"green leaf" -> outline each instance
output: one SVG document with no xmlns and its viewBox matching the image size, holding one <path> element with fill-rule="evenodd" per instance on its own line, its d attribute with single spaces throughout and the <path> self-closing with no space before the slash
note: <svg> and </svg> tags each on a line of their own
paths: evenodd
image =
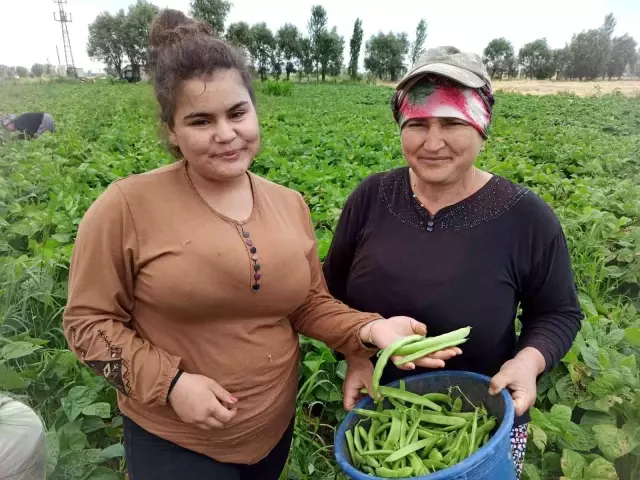
<svg viewBox="0 0 640 480">
<path fill-rule="evenodd" d="M 589 426 L 582 427 L 571 422 L 568 422 L 564 427 L 558 439 L 559 444 L 563 447 L 578 451 L 589 451 L 597 446 L 597 444 Z"/>
<path fill-rule="evenodd" d="M 547 442 L 547 435 L 543 429 L 531 423 L 530 428 L 532 440 L 534 445 L 542 452 L 544 452 L 546 448 Z"/>
<path fill-rule="evenodd" d="M 90 416 L 83 419 L 82 425 L 80 430 L 86 434 L 87 434 L 104 429 L 107 425 L 102 419 L 96 416 Z"/>
<path fill-rule="evenodd" d="M 550 411 L 550 419 L 555 423 L 559 425 L 563 425 L 571 421 L 572 412 L 572 408 L 565 405 L 553 405 Z"/>
<path fill-rule="evenodd" d="M 0 390 L 6 390 L 8 391 L 21 389 L 26 388 L 27 385 L 24 379 L 16 372 L 5 364 L 0 362 Z"/>
<path fill-rule="evenodd" d="M 589 317 L 598 315 L 597 309 L 594 303 L 590 297 L 583 293 L 579 293 L 579 299 L 580 305 L 584 313 Z"/>
<path fill-rule="evenodd" d="M 92 404 L 97 397 L 97 393 L 93 391 L 87 386 L 74 386 L 69 392 L 61 401 L 62 406 L 70 422 L 75 421 L 84 408 Z"/>
<path fill-rule="evenodd" d="M 612 328 L 609 332 L 604 338 L 601 344 L 604 347 L 610 347 L 618 345 L 625 337 L 625 330 L 617 328 Z"/>
<path fill-rule="evenodd" d="M 600 450 L 601 450 L 605 458 L 612 461 L 630 452 L 632 448 L 630 440 L 625 432 L 612 425 L 595 425 L 592 428 Z"/>
<path fill-rule="evenodd" d="M 580 421 L 580 425 L 589 425 L 612 424 L 616 425 L 616 419 L 611 415 L 606 413 L 594 411 L 585 412 Z"/>
<path fill-rule="evenodd" d="M 103 418 L 110 418 L 110 411 L 111 409 L 109 404 L 105 402 L 99 402 L 82 408 L 82 414 L 90 416 L 97 416 Z"/>
<path fill-rule="evenodd" d="M 67 233 L 57 233 L 53 235 L 50 237 L 60 243 L 68 243 L 71 239 L 71 234 Z"/>
<path fill-rule="evenodd" d="M 609 370 L 587 386 L 587 390 L 597 397 L 601 397 L 617 393 L 619 389 L 623 386 L 621 375 L 617 370 Z"/>
<path fill-rule="evenodd" d="M 85 480 L 119 480 L 118 474 L 111 469 L 103 466 L 95 468 L 89 475 L 85 477 Z"/>
<path fill-rule="evenodd" d="M 586 468 L 585 473 L 585 480 L 618 480 L 618 476 L 614 465 L 606 460 L 601 458 L 595 460 Z"/>
<path fill-rule="evenodd" d="M 51 430 L 46 433 L 47 462 L 46 469 L 47 475 L 51 475 L 55 469 L 57 464 L 60 451 L 59 441 L 58 436 L 55 430 Z"/>
<path fill-rule="evenodd" d="M 568 449 L 565 449 L 562 454 L 561 464 L 562 472 L 568 479 L 575 480 L 582 480 L 584 469 L 587 465 L 587 463 L 583 456 L 578 453 Z"/>
<path fill-rule="evenodd" d="M 28 342 L 14 342 L 4 345 L 0 351 L 0 356 L 1 356 L 8 360 L 15 359 L 27 356 L 38 350 L 42 348 L 42 347 L 38 345 L 34 345 Z"/>
<path fill-rule="evenodd" d="M 640 328 L 634 327 L 629 327 L 624 330 L 625 339 L 631 344 L 636 346 L 640 346 Z"/>
<path fill-rule="evenodd" d="M 79 451 L 84 449 L 88 444 L 86 435 L 80 430 L 82 422 L 82 420 L 77 420 L 77 421 L 63 425 L 57 432 L 59 441 L 60 450 L 61 452 L 72 451 Z"/>
<path fill-rule="evenodd" d="M 632 371 L 636 371 L 636 359 L 635 355 L 632 354 L 625 357 L 620 361 L 620 365 L 628 368 Z"/>
<path fill-rule="evenodd" d="M 558 382 L 556 382 L 555 388 L 562 403 L 572 407 L 575 406 L 577 395 L 576 388 L 570 375 L 568 374 L 560 379 Z"/>
<path fill-rule="evenodd" d="M 594 370 L 599 371 L 601 367 L 597 349 L 594 348 L 587 345 L 583 345 L 585 346 L 580 347 L 580 352 L 584 362 L 586 363 L 588 367 Z"/>
<path fill-rule="evenodd" d="M 116 458 L 124 458 L 125 451 L 123 444 L 119 443 L 108 446 L 100 452 L 99 459 L 100 462 L 105 461 L 109 459 Z"/>
<path fill-rule="evenodd" d="M 537 467 L 534 465 L 529 463 L 525 463 L 523 467 L 523 480 L 541 480 L 541 477 Z"/>
</svg>

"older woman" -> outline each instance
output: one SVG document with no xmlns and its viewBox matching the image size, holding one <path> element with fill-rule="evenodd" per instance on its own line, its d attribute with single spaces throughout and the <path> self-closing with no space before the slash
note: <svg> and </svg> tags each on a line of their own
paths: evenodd
<svg viewBox="0 0 640 480">
<path fill-rule="evenodd" d="M 424 325 L 404 316 L 383 320 L 379 314 L 357 312 L 329 296 L 323 276 L 309 210 L 300 194 L 248 172 L 259 148 L 260 134 L 251 79 L 242 56 L 235 49 L 212 35 L 209 26 L 190 20 L 174 10 L 165 10 L 155 20 L 151 32 L 155 91 L 176 163 L 139 175 L 129 176 L 110 185 L 87 211 L 79 227 L 70 268 L 68 303 L 64 313 L 64 332 L 71 348 L 84 362 L 118 389 L 118 405 L 124 416 L 124 444 L 129 473 L 134 480 L 165 479 L 277 480 L 287 459 L 293 429 L 298 375 L 299 351 L 298 333 L 318 339 L 348 355 L 368 357 L 373 351 L 409 334 L 426 332 Z M 426 365 L 434 359 L 421 359 L 415 363 Z"/>
<path fill-rule="evenodd" d="M 354 308 L 390 315 L 408 315 L 426 324 L 430 334 L 437 335 L 465 326 L 474 327 L 462 355 L 447 362 L 447 368 L 472 371 L 492 376 L 491 393 L 496 394 L 506 387 L 513 393 L 517 415 L 513 437 L 516 471 L 521 472 L 526 436 L 527 411 L 536 401 L 536 379 L 551 368 L 566 354 L 580 327 L 581 313 L 574 285 L 570 259 L 561 225 L 550 208 L 536 194 L 499 176 L 481 170 L 474 165 L 489 131 L 494 101 L 489 78 L 480 57 L 443 46 L 426 52 L 398 85 L 392 100 L 393 115 L 399 126 L 402 151 L 409 166 L 367 177 L 351 194 L 342 213 L 323 269 L 332 295 Z M 348 371 L 344 386 L 345 408 L 350 409 L 357 400 L 361 388 L 371 381 L 372 361 L 348 357 Z M 382 381 L 388 382 L 413 373 L 386 366 Z M 519 306 L 522 310 L 520 336 L 516 336 L 515 319 Z"/>
</svg>

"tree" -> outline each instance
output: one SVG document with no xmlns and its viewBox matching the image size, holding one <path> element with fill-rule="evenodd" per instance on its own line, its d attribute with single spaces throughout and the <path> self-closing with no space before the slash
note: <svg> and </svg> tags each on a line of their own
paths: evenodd
<svg viewBox="0 0 640 480">
<path fill-rule="evenodd" d="M 504 74 L 509 74 L 515 64 L 514 59 L 515 55 L 513 46 L 504 36 L 490 41 L 483 53 L 484 57 L 483 59 L 491 78 L 502 78 Z"/>
<path fill-rule="evenodd" d="M 526 44 L 519 50 L 519 60 L 524 69 L 526 78 L 535 78 L 540 80 L 549 78 L 553 75 L 554 71 L 553 55 L 545 37 Z"/>
<path fill-rule="evenodd" d="M 387 76 L 393 81 L 397 80 L 398 76 L 404 71 L 404 56 L 409 52 L 409 43 L 407 34 L 403 32 L 398 34 L 391 32 L 387 34 L 380 32 L 368 40 L 365 47 L 366 54 L 365 59 L 365 68 L 371 72 L 377 75 L 380 80 Z"/>
<path fill-rule="evenodd" d="M 43 67 L 45 67 L 45 71 L 44 74 L 47 75 L 52 75 L 55 73 L 55 69 L 54 65 L 48 63 Z"/>
<path fill-rule="evenodd" d="M 424 52 L 424 44 L 426 40 L 427 36 L 427 24 L 425 20 L 421 19 L 418 24 L 416 28 L 416 37 L 411 47 L 411 56 L 410 54 L 411 65 L 414 65 L 418 59 Z"/>
<path fill-rule="evenodd" d="M 16 67 L 16 71 L 17 75 L 21 78 L 25 78 L 28 77 L 29 73 L 29 71 L 26 67 L 22 66 L 18 66 Z"/>
<path fill-rule="evenodd" d="M 40 77 L 44 74 L 45 68 L 45 66 L 41 64 L 37 63 L 32 66 L 31 71 L 34 77 Z"/>
<path fill-rule="evenodd" d="M 276 42 L 272 32 L 267 26 L 265 22 L 261 22 L 252 26 L 250 31 L 252 40 L 251 51 L 252 58 L 254 59 L 257 64 L 257 68 L 261 77 L 261 81 L 265 81 L 270 67 L 271 65 L 273 68 L 273 57 L 276 46 Z"/>
<path fill-rule="evenodd" d="M 301 80 L 303 72 L 306 75 L 312 75 L 314 68 L 313 52 L 311 44 L 311 40 L 308 38 L 301 38 L 299 44 L 300 48 L 299 48 L 297 60 L 299 77 Z"/>
<path fill-rule="evenodd" d="M 230 24 L 227 30 L 226 37 L 227 41 L 228 41 L 240 49 L 245 55 L 249 64 L 253 64 L 253 59 L 251 59 L 251 55 L 253 40 L 251 32 L 251 28 L 248 23 L 242 21 L 240 22 Z"/>
<path fill-rule="evenodd" d="M 636 51 L 637 43 L 633 38 L 626 33 L 622 36 L 613 38 L 609 60 L 607 67 L 607 74 L 610 81 L 613 76 L 621 78 L 625 71 L 629 66 L 630 70 L 635 64 L 637 59 L 637 55 Z"/>
<path fill-rule="evenodd" d="M 15 67 L 11 66 L 12 67 L 5 65 L 0 65 L 0 78 L 2 78 L 6 77 L 11 78 L 15 76 L 16 74 Z"/>
<path fill-rule="evenodd" d="M 605 66 L 608 66 L 610 58 L 612 47 L 612 36 L 615 29 L 617 22 L 612 12 L 605 16 L 604 22 L 601 28 L 603 37 L 606 44 L 605 49 Z M 604 79 L 607 73 L 606 68 L 603 68 L 602 73 L 602 78 Z"/>
<path fill-rule="evenodd" d="M 319 74 L 319 64 L 320 66 L 319 56 L 318 39 L 321 34 L 327 32 L 327 26 L 328 22 L 327 13 L 323 6 L 319 5 L 312 6 L 312 13 L 307 25 L 311 47 L 312 55 L 316 71 L 316 77 L 318 80 Z"/>
<path fill-rule="evenodd" d="M 224 31 L 224 25 L 231 8 L 231 3 L 224 0 L 191 0 L 190 2 L 191 14 L 193 17 L 201 20 L 209 24 L 212 28 L 214 34 L 221 36 Z"/>
<path fill-rule="evenodd" d="M 153 19 L 158 12 L 158 8 L 145 0 L 137 0 L 136 5 L 130 5 L 128 11 L 124 20 L 122 29 L 123 49 L 131 65 L 134 77 L 138 76 L 140 67 L 146 66 L 148 58 L 148 48 L 149 28 Z"/>
<path fill-rule="evenodd" d="M 287 80 L 290 80 L 290 74 L 295 72 L 294 59 L 299 58 L 300 40 L 300 33 L 298 29 L 294 24 L 287 23 L 279 29 L 276 35 L 277 45 L 282 57 L 286 63 L 285 66 Z"/>
<path fill-rule="evenodd" d="M 569 77 L 572 63 L 572 56 L 570 48 L 567 44 L 564 48 L 553 50 L 553 57 L 554 69 L 556 77 L 556 80 L 558 80 L 562 77 Z"/>
<path fill-rule="evenodd" d="M 122 67 L 124 55 L 124 37 L 123 39 L 125 16 L 124 11 L 121 10 L 116 16 L 112 16 L 109 12 L 104 12 L 98 15 L 94 21 L 88 26 L 89 33 L 87 47 L 87 52 L 90 58 L 101 61 L 114 70 L 120 79 L 122 76 Z"/>
<path fill-rule="evenodd" d="M 606 67 L 607 62 L 608 40 L 601 29 L 591 29 L 574 35 L 569 46 L 572 62 L 570 70 L 570 74 L 571 78 L 575 78 L 592 80 L 601 76 Z"/>
<path fill-rule="evenodd" d="M 344 45 L 344 38 L 338 34 L 336 26 L 330 32 L 325 30 L 320 32 L 316 38 L 317 50 L 316 57 L 320 67 L 321 78 L 324 83 L 327 74 L 335 76 L 339 75 L 342 68 Z"/>
<path fill-rule="evenodd" d="M 350 60 L 348 70 L 349 75 L 353 79 L 357 78 L 358 71 L 358 67 L 359 57 L 362 45 L 363 35 L 362 22 L 359 17 L 355 20 L 353 32 L 350 41 Z"/>
</svg>

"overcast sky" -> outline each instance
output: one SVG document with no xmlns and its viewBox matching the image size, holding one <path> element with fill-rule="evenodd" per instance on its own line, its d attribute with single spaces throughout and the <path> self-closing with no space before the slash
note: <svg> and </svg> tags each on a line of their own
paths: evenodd
<svg viewBox="0 0 640 480">
<path fill-rule="evenodd" d="M 538 0 L 525 3 L 512 0 L 408 0 L 393 2 L 378 0 L 234 0 L 227 24 L 242 20 L 251 24 L 264 20 L 273 31 L 286 22 L 294 23 L 305 32 L 312 5 L 321 4 L 326 8 L 330 26 L 335 25 L 346 41 L 345 62 L 348 62 L 348 44 L 356 17 L 362 18 L 365 40 L 378 31 L 407 32 L 412 41 L 419 18 L 425 18 L 428 24 L 426 47 L 453 45 L 461 49 L 480 53 L 491 39 L 504 36 L 513 43 L 516 51 L 525 43 L 545 36 L 552 48 L 562 47 L 574 33 L 601 25 L 605 14 L 613 12 L 617 20 L 615 35 L 630 34 L 640 43 L 640 0 Z M 54 21 L 53 14 L 57 7 L 52 0 L 0 0 L 0 64 L 30 66 L 37 62 L 57 64 L 56 45 L 64 62 L 60 24 Z M 76 66 L 85 70 L 100 71 L 102 65 L 89 59 L 86 53 L 88 26 L 102 10 L 114 12 L 131 4 L 135 0 L 67 0 L 66 9 L 72 16 L 73 22 L 68 26 Z M 170 7 L 188 12 L 189 0 L 160 0 L 153 2 L 160 7 Z"/>
</svg>

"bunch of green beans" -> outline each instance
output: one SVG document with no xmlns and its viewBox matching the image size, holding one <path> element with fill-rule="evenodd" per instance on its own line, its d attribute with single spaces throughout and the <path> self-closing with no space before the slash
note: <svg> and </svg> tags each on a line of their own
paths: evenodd
<svg viewBox="0 0 640 480">
<path fill-rule="evenodd" d="M 462 396 L 453 397 L 452 393 L 431 393 L 420 395 L 406 391 L 402 382 L 400 388 L 380 387 L 381 400 L 375 410 L 356 409 L 352 411 L 362 417 L 354 427 L 345 433 L 352 466 L 366 473 L 385 478 L 402 478 L 422 476 L 450 467 L 464 460 L 487 443 L 498 420 L 488 415 L 485 405 L 476 406 L 472 411 L 462 411 Z M 385 399 L 391 406 L 385 409 Z"/>
<path fill-rule="evenodd" d="M 434 352 L 462 344 L 466 341 L 471 329 L 466 327 L 446 334 L 434 337 L 410 336 L 402 339 L 383 350 L 376 364 L 372 381 L 372 395 L 377 405 L 376 410 L 354 409 L 353 412 L 362 417 L 352 430 L 346 432 L 347 444 L 352 465 L 363 472 L 385 478 L 403 478 L 421 476 L 450 467 L 464 460 L 487 443 L 498 419 L 488 415 L 485 405 L 474 406 L 472 411 L 462 411 L 463 404 L 462 395 L 453 398 L 452 393 L 429 393 L 422 395 L 406 391 L 405 384 L 402 380 L 398 389 L 378 385 L 385 365 L 393 355 L 402 357 L 395 365 L 401 365 L 418 359 Z M 385 408 L 385 400 L 391 407 Z"/>
</svg>

